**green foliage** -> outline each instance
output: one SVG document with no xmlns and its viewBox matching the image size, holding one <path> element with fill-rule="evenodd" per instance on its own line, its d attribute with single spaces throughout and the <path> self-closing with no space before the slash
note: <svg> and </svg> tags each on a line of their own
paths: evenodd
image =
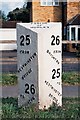
<svg viewBox="0 0 80 120">
<path fill-rule="evenodd" d="M 62 75 L 62 82 L 65 84 L 75 85 L 78 84 L 76 85 L 80 84 L 80 73 L 78 72 L 64 72 Z"/>
<path fill-rule="evenodd" d="M 76 72 L 65 72 L 63 73 L 62 74 L 62 82 L 63 84 L 74 85 L 79 85 L 80 83 L 80 73 Z M 9 74 L 5 73 L 7 74 L 3 74 L 1 75 L 0 73 L 0 83 L 2 83 L 2 85 L 16 85 L 18 82 L 17 78 L 18 79 L 16 74 Z"/>
<path fill-rule="evenodd" d="M 0 9 L 0 19 L 4 20 L 4 22 L 7 18 L 3 10 L 2 12 Z"/>
<path fill-rule="evenodd" d="M 7 99 L 2 99 L 2 116 L 5 118 L 14 118 L 16 114 L 16 118 L 17 117 L 18 111 L 18 106 L 17 99 L 9 98 L 5 98 Z"/>
<path fill-rule="evenodd" d="M 25 8 L 19 8 L 21 9 L 18 8 L 14 9 L 14 10 L 9 12 L 7 16 L 8 20 L 12 21 L 16 21 L 29 22 L 29 16 L 30 18 L 29 13 L 29 9 L 28 9 L 24 7 Z"/>
<path fill-rule="evenodd" d="M 63 98 L 63 106 L 61 107 L 59 107 L 55 104 L 54 104 L 47 110 L 39 110 L 37 106 L 35 105 L 31 105 L 28 107 L 22 107 L 18 108 L 18 105 L 17 98 L 3 98 L 2 103 L 3 104 L 2 107 L 2 117 L 6 119 L 9 118 L 7 119 L 11 118 L 10 119 L 14 118 L 15 120 L 15 118 L 18 119 L 23 118 L 21 119 L 25 118 L 27 119 L 31 118 L 31 120 L 35 120 L 35 118 L 37 119 L 41 119 L 45 118 L 46 119 L 50 119 L 50 120 L 52 119 L 65 120 L 63 119 L 68 120 L 66 119 L 70 120 L 72 119 L 74 120 L 78 120 L 79 116 L 80 118 L 79 114 L 80 98 Z"/>
<path fill-rule="evenodd" d="M 17 75 L 15 74 L 3 74 L 1 75 L 0 76 L 0 83 L 2 83 L 2 85 L 13 85 L 17 84 Z"/>
</svg>

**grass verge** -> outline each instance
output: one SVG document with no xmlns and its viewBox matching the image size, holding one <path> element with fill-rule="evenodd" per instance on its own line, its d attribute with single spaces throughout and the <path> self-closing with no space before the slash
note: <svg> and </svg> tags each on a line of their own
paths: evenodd
<svg viewBox="0 0 80 120">
<path fill-rule="evenodd" d="M 74 85 L 80 85 L 80 73 L 78 72 L 66 72 L 62 73 L 62 82 L 63 84 Z"/>
<path fill-rule="evenodd" d="M 21 120 L 26 119 L 24 120 L 28 120 L 30 118 L 31 120 L 35 120 L 36 117 L 39 120 L 44 119 L 48 120 L 48 117 L 51 120 L 51 119 L 56 120 L 54 119 L 63 120 L 78 120 L 78 119 L 80 116 L 80 98 L 63 98 L 63 105 L 62 107 L 58 107 L 54 104 L 47 110 L 39 110 L 34 106 L 36 105 L 32 105 L 28 107 L 22 107 L 18 108 L 18 102 L 17 98 L 3 98 L 2 101 L 2 118 L 7 120 L 7 119 L 9 120 L 10 119 L 12 120 L 16 118 L 16 119 L 20 119 L 21 117 Z"/>
<path fill-rule="evenodd" d="M 2 83 L 2 85 L 16 85 L 18 83 L 17 79 L 17 75 L 15 74 L 5 74 L 7 73 L 1 75 L 0 73 L 0 83 Z"/>
<path fill-rule="evenodd" d="M 80 85 L 80 73 L 76 72 L 66 72 L 62 73 L 62 82 L 63 84 L 72 85 Z M 0 73 L 0 83 L 2 83 L 2 85 L 16 85 L 18 83 L 17 76 L 16 74 L 3 74 L 1 75 Z"/>
</svg>

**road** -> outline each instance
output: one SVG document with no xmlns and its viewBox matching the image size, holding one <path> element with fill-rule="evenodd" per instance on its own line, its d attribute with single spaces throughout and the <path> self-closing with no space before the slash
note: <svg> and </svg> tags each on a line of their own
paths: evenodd
<svg viewBox="0 0 80 120">
<path fill-rule="evenodd" d="M 5 73 L 16 73 L 17 71 L 17 66 L 16 62 L 14 62 L 8 63 L 8 62 L 5 64 L 2 63 L 2 72 Z M 80 66 L 79 68 L 80 64 L 80 63 L 73 63 L 75 64 L 71 63 L 63 63 L 62 66 L 62 71 L 66 72 L 71 71 L 78 71 L 79 73 L 80 70 Z M 9 62 L 10 62 L 10 61 L 9 60 Z M 1 71 L 0 70 L 0 72 L 1 72 Z"/>
<path fill-rule="evenodd" d="M 74 86 L 63 86 L 62 89 L 62 97 L 74 97 L 72 98 L 76 97 L 80 97 L 80 93 L 79 95 L 80 90 L 80 86 L 76 86 L 78 85 Z M 18 97 L 18 85 L 14 86 L 6 86 L 2 87 L 2 97 L 6 98 L 7 97 Z M 0 86 L 0 88 L 1 88 L 1 87 Z M 1 97 L 1 96 L 0 95 L 0 97 Z"/>
<path fill-rule="evenodd" d="M 80 63 L 63 63 L 62 66 L 62 71 L 66 72 L 71 71 L 75 71 L 80 72 Z"/>
<path fill-rule="evenodd" d="M 5 73 L 16 73 L 17 71 L 17 51 L 1 51 L 3 52 L 0 51 L 0 69 L 1 67 L 2 65 L 2 72 L 1 69 L 0 70 L 0 72 Z"/>
<path fill-rule="evenodd" d="M 4 73 L 9 73 L 7 72 L 12 73 L 16 73 L 17 71 L 17 51 L 4 51 L 1 53 L 0 51 L 0 67 L 1 68 L 2 65 L 2 70 L 0 68 L 0 71 L 1 73 L 1 71 Z M 80 71 L 80 61 L 78 64 L 78 62 L 72 62 L 74 63 L 70 62 L 63 62 L 62 65 L 62 71 L 66 72 L 69 71 Z M 73 58 L 74 61 L 75 61 L 75 54 L 69 53 L 71 54 L 67 53 L 64 53 L 63 56 L 64 58 L 68 58 L 69 59 Z"/>
</svg>

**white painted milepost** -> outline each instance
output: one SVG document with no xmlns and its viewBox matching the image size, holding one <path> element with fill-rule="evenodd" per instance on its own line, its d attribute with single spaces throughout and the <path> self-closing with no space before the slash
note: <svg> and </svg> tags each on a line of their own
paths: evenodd
<svg viewBox="0 0 80 120">
<path fill-rule="evenodd" d="M 53 23 L 53 22 L 49 23 L 18 23 L 17 26 L 17 47 L 18 65 L 18 74 L 19 92 L 18 102 L 19 106 L 25 105 L 26 106 L 27 106 L 34 103 L 39 106 L 39 109 L 46 109 L 50 107 L 53 103 L 53 102 L 57 104 L 58 106 L 62 106 L 62 82 L 61 78 L 62 66 L 62 39 L 61 35 L 62 35 L 61 29 L 62 29 L 61 23 L 57 22 Z"/>
</svg>

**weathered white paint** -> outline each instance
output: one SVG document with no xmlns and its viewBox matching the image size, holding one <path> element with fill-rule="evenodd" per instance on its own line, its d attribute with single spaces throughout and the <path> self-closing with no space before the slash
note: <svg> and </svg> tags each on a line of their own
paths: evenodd
<svg viewBox="0 0 80 120">
<path fill-rule="evenodd" d="M 61 93 L 59 94 L 62 95 L 61 77 L 61 61 L 62 61 L 61 57 L 61 53 L 53 53 L 54 49 L 55 50 L 61 51 L 62 47 L 61 49 L 61 24 L 59 23 L 50 23 L 52 24 L 47 24 L 49 25 L 49 29 L 40 30 L 42 31 L 39 33 L 38 48 L 38 58 L 39 62 L 38 60 L 39 66 L 39 103 L 40 103 L 39 107 L 40 109 L 45 108 L 51 107 L 49 106 L 52 105 L 53 102 L 55 102 L 56 104 L 55 97 L 57 101 L 58 99 L 57 103 L 60 107 L 62 104 L 62 96 L 58 96 L 58 94 L 52 89 L 50 88 L 52 87 Z M 60 45 L 51 45 L 51 43 L 53 39 L 54 38 L 51 38 L 52 35 L 56 35 L 55 36 L 59 35 L 60 36 L 59 40 L 60 38 Z M 52 79 L 52 75 L 55 73 L 51 71 L 54 69 L 58 70 L 56 69 L 60 68 L 60 77 L 58 78 Z M 52 56 L 58 60 L 59 61 L 59 65 L 53 58 L 50 57 Z M 50 93 L 52 96 L 53 97 L 49 97 Z M 51 53 L 51 56 L 48 54 Z M 58 84 L 59 82 L 60 84 L 60 85 Z M 54 100 L 53 99 L 54 97 Z"/>
<path fill-rule="evenodd" d="M 33 103 L 39 103 L 39 108 L 42 109 L 47 109 L 54 101 L 57 105 L 61 106 L 62 104 L 62 88 L 61 73 L 62 69 L 61 64 L 62 59 L 61 55 L 62 51 L 62 45 L 61 47 L 62 42 L 61 33 L 61 23 L 21 23 L 17 25 L 17 33 L 18 56 L 18 72 L 19 90 L 19 106 L 23 105 L 27 105 L 31 104 L 29 102 L 30 100 L 32 104 Z M 30 35 L 30 39 L 31 41 L 29 45 L 20 46 L 20 44 L 22 40 L 22 37 L 20 40 L 21 35 L 25 36 L 26 35 Z M 30 85 L 31 87 L 31 84 L 34 84 L 36 93 L 34 95 L 26 93 L 25 94 L 25 89 L 27 89 L 28 89 L 28 87 L 26 88 L 25 85 L 26 83 Z M 60 44 L 58 45 L 51 45 L 51 43 L 53 40 L 53 38 L 51 38 L 52 35 L 59 36 Z M 57 71 L 58 67 L 60 70 L 57 72 L 60 72 L 60 77 L 58 78 L 52 79 L 53 73 L 54 75 L 53 69 L 55 69 Z M 27 66 L 24 65 L 26 62 L 36 51 L 37 55 L 29 64 L 25 65 Z M 29 75 L 26 76 L 24 80 L 23 81 L 22 77 L 31 67 L 32 71 Z M 24 54 L 19 52 L 22 50 L 27 51 L 29 51 L 29 54 Z M 56 50 L 61 52 L 57 53 L 54 52 Z M 32 101 L 31 100 L 32 98 L 33 97 L 36 99 Z M 24 43 L 26 43 L 26 39 L 24 39 Z M 30 87 L 29 90 L 28 90 L 30 93 Z M 58 62 L 55 61 L 58 60 Z"/>
</svg>

